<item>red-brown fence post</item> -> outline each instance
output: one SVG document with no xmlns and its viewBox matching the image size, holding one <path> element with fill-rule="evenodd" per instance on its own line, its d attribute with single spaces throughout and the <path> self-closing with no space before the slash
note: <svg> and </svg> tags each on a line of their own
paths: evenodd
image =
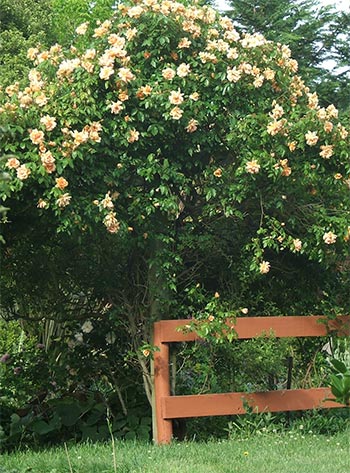
<svg viewBox="0 0 350 473">
<path fill-rule="evenodd" d="M 186 327 L 189 321 L 185 320 L 165 320 L 154 323 L 154 338 L 153 342 L 159 351 L 154 351 L 153 403 L 154 433 L 154 441 L 158 444 L 170 444 L 173 434 L 172 419 L 208 416 L 245 414 L 244 400 L 257 412 L 276 412 L 307 409 L 346 407 L 329 399 L 331 391 L 326 387 L 249 393 L 243 392 L 178 396 L 170 396 L 169 345 L 174 342 L 193 341 L 200 339 L 196 333 L 180 330 Z M 249 339 L 273 333 L 276 338 L 295 337 L 315 337 L 326 336 L 332 332 L 340 336 L 348 336 L 350 332 L 350 316 L 340 316 L 326 324 L 327 320 L 324 316 L 307 316 L 265 317 L 239 317 L 234 325 L 238 339 Z"/>
<path fill-rule="evenodd" d="M 156 322 L 154 325 L 154 345 L 160 350 L 154 352 L 154 381 L 155 397 L 156 419 L 157 428 L 154 437 L 155 442 L 158 444 L 169 444 L 172 438 L 173 432 L 172 420 L 167 420 L 163 418 L 163 406 L 162 404 L 163 398 L 170 396 L 170 385 L 169 362 L 169 344 L 162 341 L 162 322 Z"/>
</svg>

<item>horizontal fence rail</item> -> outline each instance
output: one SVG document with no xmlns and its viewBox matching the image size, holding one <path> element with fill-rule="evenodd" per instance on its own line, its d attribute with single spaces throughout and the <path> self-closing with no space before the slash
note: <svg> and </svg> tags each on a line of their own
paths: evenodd
<svg viewBox="0 0 350 473">
<path fill-rule="evenodd" d="M 311 389 L 301 389 L 251 393 L 242 392 L 219 394 L 189 395 L 183 396 L 174 396 L 164 397 L 162 401 L 162 414 L 165 419 L 169 419 L 212 416 L 245 414 L 247 412 L 244 406 L 247 405 L 257 413 L 266 412 L 275 412 L 313 409 L 318 407 L 327 408 L 339 407 L 338 403 L 324 400 L 332 394 L 328 388 L 313 388 Z"/>
<path fill-rule="evenodd" d="M 169 351 L 169 344 L 177 342 L 188 342 L 201 339 L 196 333 L 186 330 L 191 320 L 183 320 L 162 320 L 154 324 L 154 345 L 160 349 L 154 353 L 154 374 L 155 406 L 157 426 L 155 440 L 159 444 L 170 443 L 173 434 L 172 425 L 172 419 L 209 416 L 245 414 L 247 406 L 255 412 L 274 412 L 343 407 L 330 399 L 331 395 L 330 389 L 324 387 L 318 388 L 285 390 L 249 393 L 243 392 L 178 396 L 170 396 Z M 287 316 L 283 317 L 267 316 L 263 317 L 239 317 L 235 323 L 228 323 L 228 326 L 234 327 L 237 333 L 237 339 L 248 339 L 271 334 L 276 338 L 295 337 L 319 337 L 334 333 L 340 336 L 349 335 L 350 316 L 340 316 L 335 319 L 330 320 L 323 316 Z"/>
</svg>

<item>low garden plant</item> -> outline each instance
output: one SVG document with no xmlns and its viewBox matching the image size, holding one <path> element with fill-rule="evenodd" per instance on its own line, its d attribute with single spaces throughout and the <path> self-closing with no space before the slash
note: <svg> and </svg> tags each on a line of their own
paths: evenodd
<svg viewBox="0 0 350 473">
<path fill-rule="evenodd" d="M 350 342 L 348 338 L 344 338 L 342 339 L 337 339 L 335 342 L 329 358 L 329 362 L 332 368 L 333 373 L 330 380 L 331 389 L 333 394 L 338 402 L 345 405 L 350 406 Z"/>
</svg>

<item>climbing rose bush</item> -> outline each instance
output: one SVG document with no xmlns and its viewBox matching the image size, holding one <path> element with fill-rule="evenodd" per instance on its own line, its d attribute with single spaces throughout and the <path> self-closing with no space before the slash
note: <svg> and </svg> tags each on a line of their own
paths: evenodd
<svg viewBox="0 0 350 473">
<path fill-rule="evenodd" d="M 154 221 L 162 220 L 165 231 L 177 222 L 190 231 L 195 222 L 207 222 L 219 217 L 243 222 L 249 233 L 242 251 L 246 251 L 253 271 L 268 274 L 271 266 L 265 255 L 266 251 L 299 253 L 321 262 L 347 250 L 349 235 L 349 131 L 339 122 L 337 109 L 331 105 L 324 108 L 298 75 L 298 65 L 287 46 L 268 41 L 260 34 L 238 34 L 229 18 L 221 16 L 209 6 L 202 7 L 169 1 L 145 0 L 139 2 L 120 4 L 110 20 L 96 24 L 84 23 L 76 29 L 76 37 L 69 50 L 55 44 L 48 51 L 34 47 L 27 52 L 33 63 L 26 88 L 14 83 L 0 93 L 0 123 L 7 131 L 2 139 L 1 150 L 10 156 L 3 164 L 11 179 L 2 200 L 25 201 L 25 206 L 36 207 L 39 214 L 50 213 L 56 217 L 58 230 L 87 232 L 101 224 L 117 239 L 122 236 L 147 238 L 152 234 Z"/>
</svg>

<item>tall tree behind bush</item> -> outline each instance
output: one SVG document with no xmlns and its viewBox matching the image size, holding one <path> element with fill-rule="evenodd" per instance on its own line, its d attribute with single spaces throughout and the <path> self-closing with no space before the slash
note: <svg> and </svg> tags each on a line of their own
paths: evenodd
<svg viewBox="0 0 350 473">
<path fill-rule="evenodd" d="M 298 60 L 300 74 L 307 82 L 311 86 L 315 87 L 321 99 L 324 104 L 334 103 L 339 107 L 344 109 L 349 107 L 350 88 L 349 84 L 350 60 L 350 12 L 338 11 L 335 7 L 322 5 L 319 0 L 228 0 L 231 7 L 229 15 L 241 30 L 251 33 L 255 31 L 263 34 L 267 39 L 289 45 L 291 49 L 293 57 Z M 328 69 L 335 64 L 335 70 Z"/>
</svg>

